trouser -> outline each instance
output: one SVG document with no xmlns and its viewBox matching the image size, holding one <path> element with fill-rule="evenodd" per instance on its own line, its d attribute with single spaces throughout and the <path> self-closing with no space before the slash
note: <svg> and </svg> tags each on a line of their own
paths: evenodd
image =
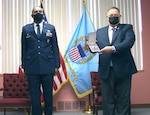
<svg viewBox="0 0 150 115">
<path fill-rule="evenodd" d="M 131 115 L 131 107 L 130 107 L 131 105 L 130 100 L 131 84 L 131 78 L 132 80 L 131 76 L 129 76 L 125 78 L 118 79 L 116 76 L 116 75 L 112 67 L 111 66 L 108 79 L 101 79 L 102 88 L 103 104 L 103 115 Z"/>
<path fill-rule="evenodd" d="M 31 98 L 32 110 L 32 115 L 42 115 L 42 109 L 40 95 L 41 97 L 41 84 L 42 86 L 44 98 L 44 111 L 45 115 L 52 115 L 52 107 L 53 103 L 52 99 L 53 95 L 53 75 L 55 74 L 49 74 L 39 75 L 35 75 L 27 74 L 28 81 L 29 85 L 29 89 Z"/>
</svg>

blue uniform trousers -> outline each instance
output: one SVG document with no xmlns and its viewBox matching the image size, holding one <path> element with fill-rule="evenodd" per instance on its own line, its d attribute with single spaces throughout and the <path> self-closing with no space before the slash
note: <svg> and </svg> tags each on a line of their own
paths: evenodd
<svg viewBox="0 0 150 115">
<path fill-rule="evenodd" d="M 52 115 L 53 101 L 52 96 L 53 98 L 53 78 L 54 74 L 43 74 L 39 75 L 27 74 L 28 81 L 29 85 L 29 89 L 31 98 L 32 108 L 32 115 L 42 115 L 42 109 L 40 97 L 41 93 L 41 86 L 42 86 L 44 97 L 44 109 L 45 115 Z"/>
</svg>

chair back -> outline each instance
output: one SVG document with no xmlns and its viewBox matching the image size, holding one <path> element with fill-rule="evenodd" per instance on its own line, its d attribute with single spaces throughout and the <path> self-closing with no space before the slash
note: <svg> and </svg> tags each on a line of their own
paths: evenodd
<svg viewBox="0 0 150 115">
<path fill-rule="evenodd" d="M 12 73 L 14 74 L 9 74 L 5 73 L 4 75 L 3 73 L 3 83 L 4 89 L 3 94 L 3 98 L 29 98 L 29 91 L 27 79 L 25 75 L 23 74 L 18 74 Z"/>
</svg>

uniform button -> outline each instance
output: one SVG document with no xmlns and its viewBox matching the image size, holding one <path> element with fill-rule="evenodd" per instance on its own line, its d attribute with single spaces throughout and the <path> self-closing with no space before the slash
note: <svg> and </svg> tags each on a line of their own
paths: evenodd
<svg viewBox="0 0 150 115">
<path fill-rule="evenodd" d="M 37 53 L 40 54 L 40 52 Z"/>
<path fill-rule="evenodd" d="M 49 46 L 52 47 L 52 45 Z"/>
<path fill-rule="evenodd" d="M 37 47 L 40 48 L 40 46 Z"/>
<path fill-rule="evenodd" d="M 40 42 L 40 40 L 37 41 Z"/>
</svg>

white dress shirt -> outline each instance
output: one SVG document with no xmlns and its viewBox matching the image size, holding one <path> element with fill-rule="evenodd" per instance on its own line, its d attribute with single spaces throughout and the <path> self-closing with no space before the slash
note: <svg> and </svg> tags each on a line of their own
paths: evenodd
<svg viewBox="0 0 150 115">
<path fill-rule="evenodd" d="M 117 26 L 113 27 L 109 26 L 108 32 L 109 40 L 110 44 L 111 44 L 114 32 L 116 31 Z M 111 60 L 110 63 L 110 67 L 114 66 L 113 65 Z M 113 52 L 116 52 L 116 50 L 114 46 L 113 47 Z M 114 31 L 114 29 L 115 29 L 115 30 Z"/>
<path fill-rule="evenodd" d="M 118 28 L 116 27 L 118 26 L 113 27 L 109 26 L 108 32 L 109 40 L 110 44 L 112 41 L 113 35 L 115 31 L 114 29 Z"/>
<path fill-rule="evenodd" d="M 43 20 L 40 24 L 39 22 L 40 30 L 40 35 L 42 32 L 43 24 Z M 34 23 L 34 28 L 36 35 L 37 33 L 37 29 L 38 27 L 36 23 Z"/>
</svg>

